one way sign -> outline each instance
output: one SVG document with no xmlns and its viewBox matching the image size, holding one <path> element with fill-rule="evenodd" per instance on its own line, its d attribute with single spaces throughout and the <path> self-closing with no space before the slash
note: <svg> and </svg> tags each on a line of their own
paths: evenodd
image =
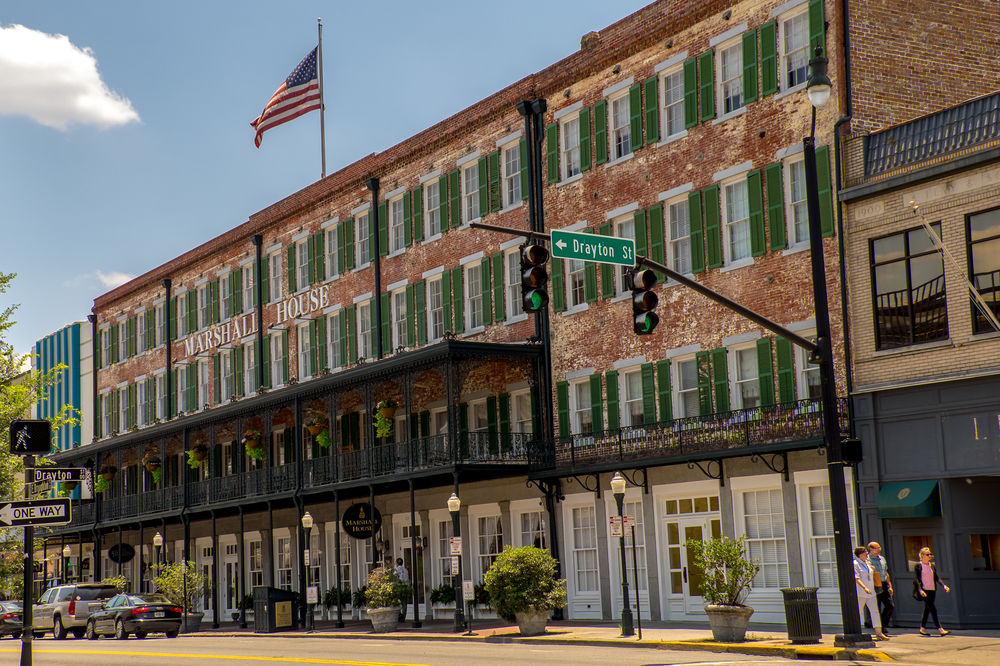
<svg viewBox="0 0 1000 666">
<path fill-rule="evenodd" d="M 69 498 L 16 501 L 6 502 L 0 509 L 0 522 L 8 526 L 31 526 L 68 524 L 71 520 L 71 507 Z"/>
</svg>

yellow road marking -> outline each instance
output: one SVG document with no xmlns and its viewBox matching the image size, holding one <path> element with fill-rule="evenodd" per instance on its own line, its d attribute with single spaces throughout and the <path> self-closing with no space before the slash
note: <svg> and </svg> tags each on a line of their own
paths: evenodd
<svg viewBox="0 0 1000 666">
<path fill-rule="evenodd" d="M 331 664 L 343 666 L 426 666 L 417 664 L 407 664 L 391 662 L 380 662 L 289 657 L 273 657 L 182 653 L 137 652 L 130 651 L 69 650 L 34 649 L 32 653 L 39 654 L 47 653 L 49 654 L 112 655 L 163 657 L 194 659 L 212 659 L 314 664 Z M 21 652 L 21 648 L 13 649 L 6 649 L 0 648 L 0 652 Z"/>
</svg>

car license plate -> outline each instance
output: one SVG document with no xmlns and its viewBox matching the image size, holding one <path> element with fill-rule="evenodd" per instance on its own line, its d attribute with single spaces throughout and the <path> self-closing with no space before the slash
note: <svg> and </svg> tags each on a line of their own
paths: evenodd
<svg viewBox="0 0 1000 666">
<path fill-rule="evenodd" d="M 153 616 L 156 618 L 164 618 L 165 616 L 165 612 L 161 611 L 157 611 L 159 612 L 154 612 Z"/>
</svg>

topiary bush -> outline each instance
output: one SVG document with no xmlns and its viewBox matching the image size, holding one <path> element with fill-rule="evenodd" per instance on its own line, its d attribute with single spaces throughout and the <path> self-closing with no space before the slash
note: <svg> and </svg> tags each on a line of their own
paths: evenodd
<svg viewBox="0 0 1000 666">
<path fill-rule="evenodd" d="M 529 546 L 514 548 L 507 546 L 497 558 L 484 577 L 484 585 L 492 606 L 500 617 L 509 622 L 516 622 L 516 613 L 534 611 L 549 611 L 564 607 L 566 603 L 566 580 L 556 578 L 557 563 L 548 550 Z"/>
<path fill-rule="evenodd" d="M 366 608 L 382 608 L 399 606 L 412 595 L 412 588 L 406 583 L 400 580 L 396 573 L 392 569 L 385 567 L 378 567 L 370 572 L 365 593 Z"/>
</svg>

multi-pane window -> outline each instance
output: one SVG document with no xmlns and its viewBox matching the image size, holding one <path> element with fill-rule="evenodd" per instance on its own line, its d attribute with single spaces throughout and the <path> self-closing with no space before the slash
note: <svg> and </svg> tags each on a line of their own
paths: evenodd
<svg viewBox="0 0 1000 666">
<path fill-rule="evenodd" d="M 995 318 L 1000 318 L 1000 208 L 971 215 L 968 219 L 969 263 L 970 279 L 980 296 L 992 312 Z M 994 331 L 994 325 L 975 303 L 973 309 L 973 329 L 976 333 Z"/>
<path fill-rule="evenodd" d="M 789 586 L 789 579 L 786 547 L 784 513 L 780 489 L 744 491 L 743 500 L 745 530 L 750 558 L 759 560 L 760 569 L 753 583 L 753 588 L 780 588 Z"/>
<path fill-rule="evenodd" d="M 756 351 L 754 348 L 736 350 L 734 356 L 736 393 L 739 397 L 740 407 L 747 409 L 759 406 L 761 402 Z"/>
<path fill-rule="evenodd" d="M 129 417 L 130 409 L 130 396 L 133 394 L 127 388 L 119 390 L 119 413 L 118 422 L 122 431 L 128 430 L 131 426 Z"/>
<path fill-rule="evenodd" d="M 593 429 L 592 414 L 590 400 L 590 386 L 588 381 L 582 381 L 571 385 L 573 401 L 573 412 L 572 417 L 575 433 L 582 435 L 589 435 L 593 433 Z"/>
<path fill-rule="evenodd" d="M 781 79 L 779 83 L 785 90 L 806 82 L 809 52 L 808 14 L 803 12 L 781 22 Z"/>
<path fill-rule="evenodd" d="M 478 536 L 479 576 L 481 580 L 503 549 L 503 534 L 501 518 L 498 514 L 493 516 L 482 516 L 478 518 Z"/>
<path fill-rule="evenodd" d="M 449 520 L 438 522 L 438 572 L 442 584 L 451 585 L 454 583 L 454 577 L 459 572 L 451 570 L 450 540 L 453 530 L 453 523 Z"/>
<path fill-rule="evenodd" d="M 321 547 L 321 534 L 317 531 L 313 531 L 310 535 L 310 564 L 307 570 L 307 585 L 319 585 L 320 581 L 320 574 L 322 566 L 323 554 Z"/>
<path fill-rule="evenodd" d="M 176 408 L 179 413 L 187 410 L 188 402 L 188 374 L 186 365 L 179 365 L 176 375 L 176 395 L 175 400 L 176 404 Z"/>
<path fill-rule="evenodd" d="M 637 369 L 622 374 L 622 405 L 623 409 L 622 422 L 623 426 L 641 426 L 643 422 L 643 402 L 641 372 Z"/>
<path fill-rule="evenodd" d="M 112 342 L 110 330 L 111 329 L 107 328 L 100 331 L 100 340 L 102 356 L 102 367 L 106 367 L 110 366 L 112 356 L 111 352 L 112 348 Z"/>
<path fill-rule="evenodd" d="M 112 413 L 111 409 L 112 405 L 112 393 L 104 393 L 101 403 L 102 407 L 102 412 L 101 416 L 102 422 L 102 432 L 106 437 L 113 432 L 112 421 Z"/>
<path fill-rule="evenodd" d="M 271 371 L 271 384 L 276 386 L 284 383 L 284 346 L 282 340 L 282 336 L 280 333 L 271 336 L 269 341 L 271 346 L 270 350 L 271 364 L 270 373 Z"/>
<path fill-rule="evenodd" d="M 220 385 L 221 395 L 218 399 L 223 402 L 228 401 L 232 396 L 232 388 L 234 385 L 232 355 L 228 352 L 223 352 L 220 356 L 220 368 L 221 372 Z"/>
<path fill-rule="evenodd" d="M 166 400 L 167 396 L 166 391 L 166 374 L 161 374 L 156 376 L 155 381 L 155 393 L 156 408 L 155 418 L 162 419 L 166 418 L 167 409 Z"/>
<path fill-rule="evenodd" d="M 520 526 L 521 540 L 520 545 L 541 548 L 546 548 L 544 513 L 540 511 L 520 513 Z"/>
<path fill-rule="evenodd" d="M 520 173 L 521 169 L 519 144 L 515 142 L 503 148 L 501 155 L 503 167 L 503 179 L 502 186 L 504 207 L 516 205 L 521 201 L 521 182 Z"/>
<path fill-rule="evenodd" d="M 327 364 L 329 368 L 333 369 L 342 367 L 344 359 L 341 358 L 341 341 L 338 314 L 328 316 L 326 325 L 327 337 Z"/>
<path fill-rule="evenodd" d="M 808 503 L 810 535 L 810 547 L 807 560 L 815 564 L 817 577 L 816 584 L 821 587 L 835 587 L 837 583 L 837 573 L 829 486 L 809 486 L 808 491 Z"/>
<path fill-rule="evenodd" d="M 152 415 L 147 413 L 147 385 L 146 381 L 137 381 L 137 391 L 138 395 L 137 402 L 137 425 L 142 426 L 146 425 L 152 421 Z"/>
<path fill-rule="evenodd" d="M 821 393 L 819 365 L 810 360 L 810 354 L 805 350 L 800 348 L 796 348 L 798 363 L 798 378 L 797 382 L 798 394 L 798 399 L 820 399 Z"/>
<path fill-rule="evenodd" d="M 533 425 L 531 403 L 531 394 L 527 391 L 511 394 L 511 422 L 512 432 L 517 433 L 529 434 L 533 433 Z"/>
<path fill-rule="evenodd" d="M 295 266 L 296 286 L 298 291 L 309 288 L 309 249 L 307 240 L 303 240 L 296 244 L 295 248 L 296 268 Z"/>
<path fill-rule="evenodd" d="M 195 409 L 199 409 L 207 405 L 209 401 L 209 360 L 202 360 L 198 362 L 197 369 L 198 384 L 197 393 L 197 400 L 195 405 Z"/>
<path fill-rule="evenodd" d="M 392 330 L 392 339 L 394 348 L 405 347 L 407 343 L 407 302 L 405 290 L 393 292 L 391 306 Z"/>
<path fill-rule="evenodd" d="M 358 342 L 358 354 L 360 358 L 371 358 L 373 355 L 373 349 L 371 323 L 371 303 L 367 301 L 358 305 L 357 312 Z"/>
<path fill-rule="evenodd" d="M 887 349 L 947 338 L 948 328 L 942 255 L 924 228 L 918 228 L 871 241 L 871 255 L 875 308 L 876 348 Z M 940 222 L 930 226 L 940 238 Z"/>
<path fill-rule="evenodd" d="M 663 133 L 664 137 L 674 136 L 684 131 L 685 127 L 684 108 L 684 89 L 683 70 L 679 69 L 663 76 L 661 83 L 663 91 Z"/>
<path fill-rule="evenodd" d="M 426 230 L 425 234 L 428 239 L 442 233 L 441 197 L 440 199 L 440 180 L 425 184 L 423 197 L 424 201 L 424 217 L 426 225 Z"/>
<path fill-rule="evenodd" d="M 611 143 L 611 153 L 612 159 L 622 158 L 632 152 L 630 130 L 630 111 L 629 96 L 626 94 L 610 101 L 610 119 L 609 136 Z"/>
<path fill-rule="evenodd" d="M 158 305 L 155 309 L 155 346 L 162 345 L 166 339 L 166 309 L 164 305 Z"/>
<path fill-rule="evenodd" d="M 746 179 L 741 179 L 724 185 L 725 215 L 725 229 L 727 241 L 727 262 L 733 262 L 751 257 L 751 248 L 749 214 Z"/>
<path fill-rule="evenodd" d="M 633 519 L 634 527 L 623 531 L 625 540 L 625 547 L 630 556 L 626 558 L 628 580 L 637 585 L 640 591 L 646 591 L 648 582 L 645 552 L 644 524 L 641 500 L 626 500 L 623 507 L 625 515 Z M 633 534 L 635 538 L 634 558 L 630 555 L 633 551 Z M 638 564 L 638 571 L 635 570 Z"/>
<path fill-rule="evenodd" d="M 251 395 L 255 393 L 257 377 L 256 344 L 251 342 L 244 345 L 244 376 L 241 378 L 237 377 L 237 381 L 243 381 L 244 395 Z"/>
<path fill-rule="evenodd" d="M 687 274 L 691 272 L 690 223 L 688 202 L 686 197 L 670 203 L 666 206 L 667 218 L 667 226 L 669 233 L 669 242 L 671 267 L 678 273 Z"/>
<path fill-rule="evenodd" d="M 297 327 L 297 355 L 298 379 L 306 379 L 311 377 L 310 358 L 311 353 L 310 324 L 302 324 Z"/>
<path fill-rule="evenodd" d="M 445 330 L 444 323 L 442 280 L 438 278 L 439 279 L 427 281 L 427 305 L 428 327 L 428 342 L 435 342 L 442 339 Z"/>
<path fill-rule="evenodd" d="M 352 546 L 353 538 L 348 535 L 342 529 L 340 532 L 340 558 L 341 580 L 341 585 L 347 589 L 351 589 L 351 580 L 352 552 L 353 548 Z M 336 581 L 336 574 L 334 573 L 334 581 Z"/>
<path fill-rule="evenodd" d="M 479 201 L 479 189 L 478 166 L 474 164 L 462 170 L 462 221 L 466 223 L 479 217 L 480 204 Z"/>
<path fill-rule="evenodd" d="M 632 268 L 631 266 L 619 266 L 615 272 L 615 282 L 616 294 L 623 294 L 631 290 L 630 279 Z M 614 223 L 615 235 L 620 238 L 635 239 L 635 231 L 634 218 L 630 215 L 621 218 Z"/>
<path fill-rule="evenodd" d="M 276 582 L 278 587 L 288 590 L 292 590 L 292 562 L 291 541 L 290 537 L 280 537 L 277 539 L 276 576 Z"/>
<path fill-rule="evenodd" d="M 486 432 L 488 428 L 488 417 L 487 408 L 485 400 L 469 403 L 469 430 L 472 432 Z"/>
<path fill-rule="evenodd" d="M 465 273 L 466 307 L 467 326 L 470 330 L 484 326 L 484 309 L 482 287 L 482 275 L 481 270 L 478 264 L 473 264 L 466 267 Z"/>
<path fill-rule="evenodd" d="M 700 415 L 698 383 L 697 363 L 695 359 L 690 359 L 676 362 L 678 405 L 678 417 L 692 417 Z"/>
<path fill-rule="evenodd" d="M 804 160 L 798 160 L 787 164 L 788 181 L 789 223 L 790 240 L 793 245 L 799 245 L 808 243 L 809 235 L 804 164 Z"/>
<path fill-rule="evenodd" d="M 248 312 L 255 307 L 257 301 L 255 285 L 255 266 L 249 265 L 242 268 L 242 287 L 243 291 L 242 296 L 242 300 L 243 312 Z"/>
<path fill-rule="evenodd" d="M 565 261 L 566 271 L 567 304 L 571 307 L 579 306 L 585 304 L 585 262 L 580 260 L 573 259 L 569 259 Z"/>
<path fill-rule="evenodd" d="M 331 226 L 324 231 L 324 261 L 325 275 L 329 278 L 339 275 L 341 270 L 339 259 L 338 227 Z"/>
<path fill-rule="evenodd" d="M 282 297 L 282 256 L 279 251 L 269 255 L 268 265 L 269 271 L 269 277 L 268 275 L 270 296 L 271 302 L 279 301 Z"/>
<path fill-rule="evenodd" d="M 721 115 L 732 113 L 743 107 L 742 86 L 743 67 L 742 62 L 742 44 L 738 41 L 729 47 L 720 49 L 719 63 L 720 79 L 720 93 Z"/>
<path fill-rule="evenodd" d="M 205 285 L 197 289 L 197 302 L 198 324 L 198 329 L 203 329 L 209 325 L 210 316 L 208 292 L 208 287 Z"/>
<path fill-rule="evenodd" d="M 562 176 L 564 180 L 579 174 L 581 170 L 579 115 L 564 121 L 560 128 L 561 154 Z"/>
<path fill-rule="evenodd" d="M 389 252 L 401 251 L 405 247 L 404 228 L 403 201 L 402 197 L 389 201 L 388 208 L 388 222 Z"/>
<path fill-rule="evenodd" d="M 233 278 L 231 273 L 220 278 L 219 285 L 220 313 L 223 320 L 228 319 L 234 314 L 232 311 L 232 304 L 230 284 Z"/>
<path fill-rule="evenodd" d="M 188 315 L 187 300 L 187 294 L 179 296 L 176 300 L 176 330 L 173 332 L 179 337 L 186 335 L 189 331 L 187 313 Z"/>
<path fill-rule="evenodd" d="M 517 250 L 506 253 L 505 258 L 507 266 L 505 287 L 506 301 L 506 311 L 508 319 L 516 317 L 523 312 L 523 306 L 521 298 L 521 279 L 520 252 Z"/>
<path fill-rule="evenodd" d="M 127 319 L 118 324 L 119 334 L 119 361 L 125 361 L 128 357 L 128 339 L 129 341 Z"/>
<path fill-rule="evenodd" d="M 369 263 L 371 259 L 370 215 L 366 212 L 358 215 L 355 219 L 356 228 L 355 232 L 356 242 L 356 247 L 357 267 L 363 266 Z"/>
<path fill-rule="evenodd" d="M 583 506 L 572 508 L 572 541 L 571 545 L 575 576 L 575 592 L 599 592 L 596 516 L 594 506 Z"/>
</svg>

